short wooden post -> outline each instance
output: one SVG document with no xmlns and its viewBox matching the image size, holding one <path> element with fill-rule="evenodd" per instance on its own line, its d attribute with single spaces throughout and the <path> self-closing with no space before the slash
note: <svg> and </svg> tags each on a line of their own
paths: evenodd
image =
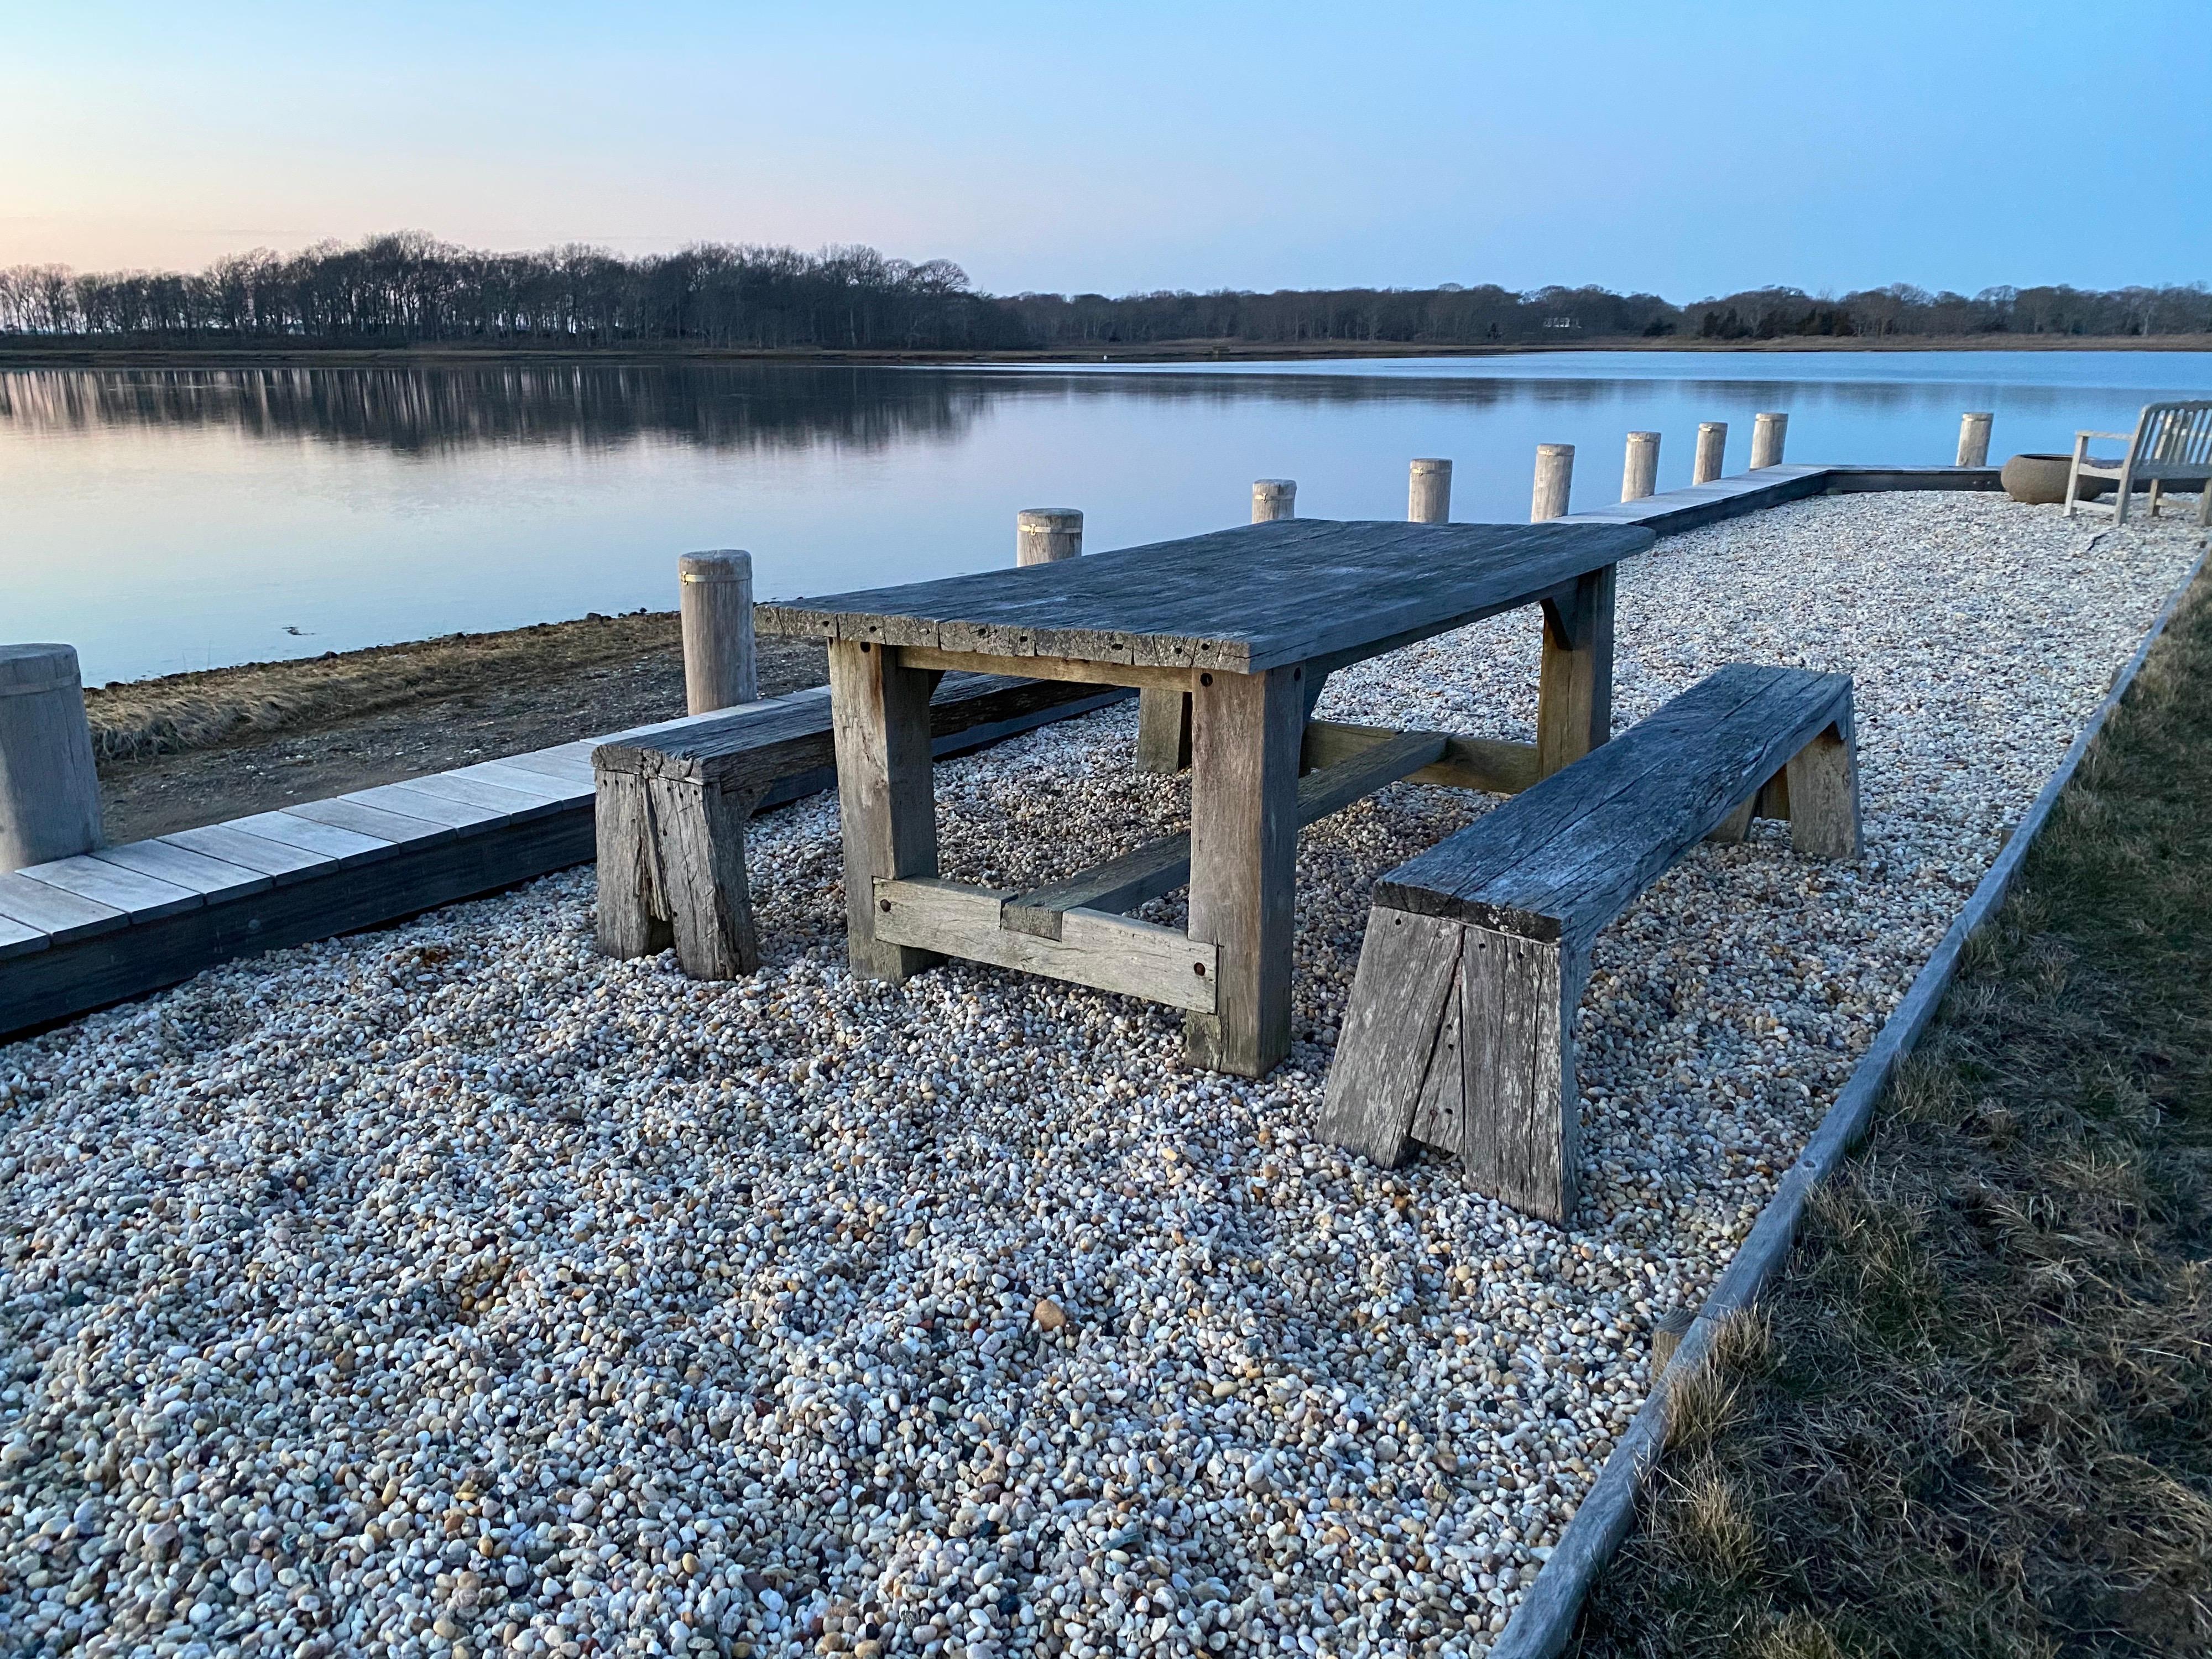
<svg viewBox="0 0 2212 1659">
<path fill-rule="evenodd" d="M 1253 484 L 1251 522 L 1257 523 L 1295 518 L 1296 481 L 1285 479 L 1260 479 Z"/>
<path fill-rule="evenodd" d="M 1727 422 L 1702 422 L 1698 428 L 1693 461 L 1692 484 L 1702 484 L 1714 481 L 1722 476 L 1724 466 L 1724 454 L 1728 429 Z"/>
<path fill-rule="evenodd" d="M 1034 508 L 1019 511 L 1017 522 L 1017 565 L 1023 567 L 1078 557 L 1081 554 L 1084 516 L 1080 510 L 1066 508 Z"/>
<path fill-rule="evenodd" d="M 1655 495 L 1661 434 L 1642 430 L 1627 434 L 1621 501 L 1625 502 L 1649 497 Z"/>
<path fill-rule="evenodd" d="M 1616 570 L 1610 566 L 1577 579 L 1569 597 L 1543 604 L 1544 630 L 1540 674 L 1537 747 L 1539 776 L 1548 777 L 1610 738 Z"/>
<path fill-rule="evenodd" d="M 1452 464 L 1449 459 L 1424 458 L 1413 460 L 1410 468 L 1408 520 L 1430 524 L 1449 523 Z"/>
<path fill-rule="evenodd" d="M 1298 767 L 1304 721 L 1304 669 L 1292 665 L 1252 674 L 1201 672 L 1195 690 L 1188 935 L 1218 946 L 1215 1013 L 1186 1015 L 1186 1060 L 1195 1066 L 1258 1079 L 1286 1056 L 1290 1046 Z"/>
<path fill-rule="evenodd" d="M 1571 444 L 1540 444 L 1537 448 L 1530 522 L 1540 522 L 1565 516 L 1569 510 L 1574 447 Z"/>
<path fill-rule="evenodd" d="M 758 700 L 750 555 L 740 550 L 689 553 L 679 557 L 679 613 L 685 676 L 687 714 L 696 715 Z"/>
<path fill-rule="evenodd" d="M 1966 412 L 1962 416 L 1956 460 L 1957 466 L 1980 468 L 1987 465 L 1993 418 L 1993 412 Z"/>
<path fill-rule="evenodd" d="M 1750 470 L 1759 470 L 1779 465 L 1783 462 L 1789 416 L 1786 412 L 1763 412 L 1755 415 L 1749 465 Z"/>
<path fill-rule="evenodd" d="M 76 652 L 65 643 L 0 645 L 0 870 L 10 870 L 83 854 L 102 844 L 100 795 Z"/>
<path fill-rule="evenodd" d="M 934 952 L 876 939 L 874 879 L 935 876 L 938 864 L 930 704 L 940 673 L 905 668 L 891 652 L 866 641 L 835 641 L 827 647 L 840 811 L 845 859 L 849 962 L 855 976 L 898 982 L 938 961 Z"/>
</svg>

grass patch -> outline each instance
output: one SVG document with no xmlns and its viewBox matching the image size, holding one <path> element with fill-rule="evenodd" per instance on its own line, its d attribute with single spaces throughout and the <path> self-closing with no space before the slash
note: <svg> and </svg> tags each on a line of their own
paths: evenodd
<svg viewBox="0 0 2212 1659">
<path fill-rule="evenodd" d="M 2008 904 L 1974 941 L 1936 1024 L 1885 1098 L 1866 1149 L 1813 1203 L 1801 1241 L 1752 1333 L 1732 1340 L 1647 1497 L 1634 1532 L 1593 1592 L 1569 1651 L 1583 1656 L 1683 1655 L 1751 1659 L 2212 1652 L 2212 582 L 2199 581 L 2051 816 Z"/>
</svg>

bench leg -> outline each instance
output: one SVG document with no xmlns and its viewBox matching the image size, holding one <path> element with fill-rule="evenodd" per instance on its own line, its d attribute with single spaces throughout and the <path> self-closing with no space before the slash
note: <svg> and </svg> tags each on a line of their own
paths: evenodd
<svg viewBox="0 0 2212 1659">
<path fill-rule="evenodd" d="M 1142 773 L 1170 776 L 1190 767 L 1192 750 L 1192 701 L 1190 694 L 1158 688 L 1139 690 L 1139 726 L 1136 750 L 1136 769 Z"/>
<path fill-rule="evenodd" d="M 659 884 L 678 961 L 687 975 L 701 980 L 727 980 L 756 971 L 761 960 L 745 868 L 745 830 L 763 789 L 726 793 L 681 780 L 652 780 L 647 789 L 657 845 Z"/>
<path fill-rule="evenodd" d="M 1577 579 L 1568 598 L 1545 601 L 1537 736 L 1539 776 L 1550 776 L 1610 738 L 1613 643 L 1615 568 L 1609 567 Z"/>
<path fill-rule="evenodd" d="M 1584 974 L 1561 947 L 1468 925 L 1462 933 L 1459 1006 L 1462 1080 L 1456 1092 L 1442 1079 L 1434 1121 L 1440 1130 L 1449 1122 L 1442 1108 L 1456 1103 L 1459 1155 L 1471 1186 L 1527 1212 L 1564 1224 L 1571 1220 L 1577 1200 L 1578 1120 L 1571 1025 Z"/>
<path fill-rule="evenodd" d="M 837 641 L 828 647 L 848 907 L 849 963 L 856 976 L 898 982 L 938 962 L 936 953 L 876 940 L 874 879 L 935 876 L 938 866 L 929 703 L 939 674 L 904 667 L 891 651 L 862 641 Z"/>
<path fill-rule="evenodd" d="M 1316 1133 L 1323 1139 L 1392 1168 L 1416 1141 L 1458 1157 L 1473 1187 L 1527 1212 L 1565 1224 L 1577 1203 L 1578 1125 L 1571 1032 L 1587 964 L 1557 945 L 1455 921 L 1377 908 L 1372 910 Z"/>
<path fill-rule="evenodd" d="M 596 943 L 601 953 L 619 960 L 655 954 L 672 944 L 672 933 L 661 898 L 657 866 L 658 850 L 643 780 L 635 774 L 599 771 L 595 777 L 594 820 L 598 884 L 595 913 Z"/>
<path fill-rule="evenodd" d="M 1283 1060 L 1289 1049 L 1299 758 L 1304 729 L 1304 668 L 1284 667 L 1248 676 L 1216 671 L 1200 675 L 1194 693 L 1190 937 L 1218 946 L 1216 1013 L 1186 1015 L 1185 1058 L 1194 1066 L 1258 1079 Z"/>
<path fill-rule="evenodd" d="M 1852 720 L 1848 707 L 1840 720 L 1817 737 L 1788 763 L 1784 776 L 1786 787 L 1785 814 L 1789 819 L 1793 848 L 1803 854 L 1835 859 L 1855 859 L 1863 851 Z"/>
<path fill-rule="evenodd" d="M 1320 1139 L 1366 1158 L 1383 1168 L 1395 1168 L 1410 1150 L 1416 1113 L 1446 1016 L 1447 1000 L 1457 996 L 1461 923 L 1378 907 L 1371 909 L 1315 1132 Z"/>
</svg>

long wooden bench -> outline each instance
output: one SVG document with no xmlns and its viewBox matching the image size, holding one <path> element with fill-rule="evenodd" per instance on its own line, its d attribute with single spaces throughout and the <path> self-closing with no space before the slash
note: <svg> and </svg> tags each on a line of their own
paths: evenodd
<svg viewBox="0 0 2212 1659">
<path fill-rule="evenodd" d="M 727 979 L 757 969 L 760 957 L 745 866 L 745 826 L 757 807 L 834 786 L 835 762 L 830 697 L 827 687 L 611 740 L 592 750 L 599 884 L 595 927 L 600 950 L 615 957 L 635 957 L 673 946 L 683 969 L 697 979 Z M 933 755 L 940 757 L 1130 696 L 1126 689 L 988 675 L 946 674 L 930 703 Z"/>
<path fill-rule="evenodd" d="M 1325 1139 L 1391 1168 L 1419 1141 L 1457 1155 L 1474 1187 L 1526 1211 L 1564 1224 L 1575 1210 L 1577 1119 L 1572 1030 L 1595 935 L 1700 839 L 1741 837 L 1753 813 L 1788 818 L 1794 848 L 1810 855 L 1846 859 L 1862 850 L 1850 677 L 1735 664 L 1703 680 L 1640 724 L 1388 873 L 1378 884 L 1317 1131 Z"/>
</svg>

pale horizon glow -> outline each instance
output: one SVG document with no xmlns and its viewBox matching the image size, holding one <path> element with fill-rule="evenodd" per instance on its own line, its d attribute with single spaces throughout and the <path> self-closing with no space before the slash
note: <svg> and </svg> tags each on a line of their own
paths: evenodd
<svg viewBox="0 0 2212 1659">
<path fill-rule="evenodd" d="M 84 270 L 198 267 L 223 254 L 414 228 L 469 246 L 516 250 L 581 241 L 635 255 L 704 240 L 871 244 L 903 258 L 951 258 L 990 291 L 1594 283 L 1685 301 L 1772 283 L 1833 293 L 1899 282 L 1969 293 L 1994 283 L 2109 287 L 2203 281 L 2212 239 L 2196 205 L 2212 198 L 2212 102 L 2202 95 L 2197 5 L 2149 0 L 2100 20 L 2046 0 L 2004 8 L 1875 0 L 1843 10 L 1744 3 L 1417 4 L 1379 12 L 1299 5 L 968 6 L 941 18 L 884 5 L 398 3 L 308 9 L 238 0 L 183 8 L 96 0 L 10 21 L 10 97 L 0 109 L 0 264 L 58 262 Z"/>
</svg>

